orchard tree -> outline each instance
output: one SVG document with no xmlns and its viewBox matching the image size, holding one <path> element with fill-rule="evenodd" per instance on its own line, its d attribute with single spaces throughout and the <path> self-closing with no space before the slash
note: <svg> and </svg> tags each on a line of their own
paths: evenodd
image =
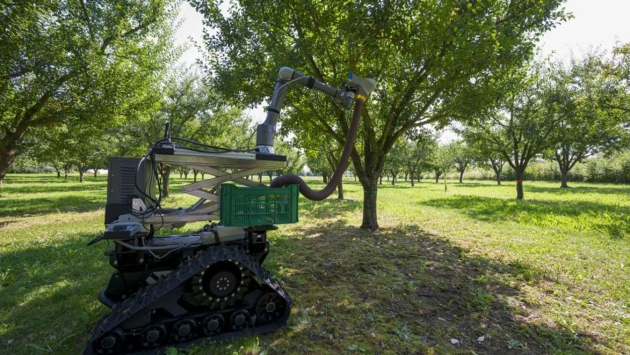
<svg viewBox="0 0 630 355">
<path fill-rule="evenodd" d="M 514 170 L 516 181 L 517 199 L 523 200 L 524 196 L 522 180 L 526 169 L 530 161 L 558 143 L 562 125 L 576 112 L 567 84 L 557 65 L 546 65 L 539 63 L 534 63 L 531 68 L 521 70 L 505 83 L 505 89 L 507 93 L 499 103 L 493 112 L 471 124 L 467 128 L 469 140 L 483 142 L 500 154 Z"/>
<path fill-rule="evenodd" d="M 401 140 L 394 145 L 386 158 L 385 163 L 385 167 L 384 169 L 386 173 L 391 175 L 391 184 L 394 185 L 399 174 L 406 169 L 405 162 L 405 146 L 404 148 L 405 141 Z"/>
<path fill-rule="evenodd" d="M 57 0 L 42 2 L 20 1 L 4 4 L 0 13 L 0 23 L 4 24 L 0 36 L 2 47 L 0 51 L 0 183 L 18 152 L 20 143 L 32 128 L 55 126 L 74 119 L 86 120 L 94 125 L 103 127 L 122 119 L 122 113 L 145 110 L 144 104 L 171 58 L 172 39 L 171 23 L 175 15 L 175 4 L 167 0 L 158 0 L 142 2 L 109 0 L 94 2 Z"/>
<path fill-rule="evenodd" d="M 404 152 L 404 157 L 406 169 L 411 179 L 411 187 L 415 186 L 414 178 L 419 177 L 423 164 L 429 160 L 433 151 L 433 146 L 436 144 L 434 135 L 428 131 L 423 130 L 418 133 L 413 134 L 411 138 L 405 141 Z"/>
<path fill-rule="evenodd" d="M 439 177 L 443 175 L 444 187 L 445 191 L 447 191 L 447 173 L 453 168 L 454 164 L 454 151 L 455 151 L 451 145 L 443 145 L 437 147 L 434 152 L 433 158 L 431 163 L 435 172 L 436 184 L 439 182 Z"/>
<path fill-rule="evenodd" d="M 322 177 L 322 181 L 324 184 L 328 182 L 327 178 L 331 173 L 330 166 L 327 161 L 326 152 L 320 149 L 305 149 L 306 164 L 311 171 L 315 174 L 320 174 Z"/>
<path fill-rule="evenodd" d="M 445 191 L 447 190 L 446 183 L 446 175 L 448 171 L 452 169 L 454 165 L 453 161 L 454 149 L 452 149 L 450 145 L 439 145 L 436 140 L 429 140 L 426 145 L 426 158 L 421 161 L 420 165 L 421 169 L 433 172 L 435 183 L 438 184 L 440 177 L 444 177 Z"/>
<path fill-rule="evenodd" d="M 506 162 L 501 153 L 489 149 L 485 150 L 476 150 L 476 159 L 478 166 L 490 169 L 495 173 L 495 177 L 497 185 L 501 186 L 501 174 L 504 166 Z"/>
<path fill-rule="evenodd" d="M 429 139 L 417 139 L 415 140 L 405 140 L 404 153 L 405 167 L 411 179 L 411 187 L 415 186 L 415 178 L 420 176 L 421 163 L 429 158 L 431 152 L 429 148 Z"/>
<path fill-rule="evenodd" d="M 386 2 L 371 0 L 360 2 L 284 2 L 241 0 L 232 2 L 228 8 L 218 6 L 220 2 L 193 0 L 193 5 L 205 16 L 208 71 L 217 81 L 217 89 L 227 98 L 248 104 L 257 104 L 269 97 L 280 66 L 290 66 L 331 85 L 338 85 L 346 81 L 349 71 L 378 80 L 378 86 L 365 108 L 359 138 L 350 158 L 364 191 L 363 219 L 361 227 L 373 230 L 378 228 L 376 198 L 378 178 L 383 172 L 387 155 L 398 139 L 412 129 L 481 111 L 492 102 L 502 77 L 519 67 L 531 56 L 538 37 L 567 17 L 560 7 L 564 0 L 517 1 L 505 0 L 471 1 L 430 1 Z M 300 90 L 291 90 L 285 104 L 305 110 L 311 106 L 309 115 L 295 115 L 289 110 L 285 111 L 282 127 L 288 129 L 308 126 L 344 146 L 348 127 L 348 114 L 333 105 L 312 104 L 314 95 Z"/>
<path fill-rule="evenodd" d="M 623 121 L 629 115 L 622 109 L 599 104 L 598 96 L 606 91 L 605 87 L 609 84 L 609 77 L 601 60 L 602 54 L 591 53 L 580 59 L 572 58 L 568 68 L 564 68 L 563 74 L 565 78 L 566 88 L 569 92 L 575 112 L 559 123 L 559 128 L 557 134 L 557 143 L 548 150 L 546 156 L 555 160 L 558 164 L 562 179 L 560 188 L 568 188 L 568 174 L 577 162 L 582 162 L 587 158 L 596 154 L 610 152 L 621 147 L 620 143 L 627 133 L 623 126 Z"/>
<path fill-rule="evenodd" d="M 59 179 L 63 170 L 66 176 L 68 171 L 63 168 L 70 163 L 69 152 L 69 147 L 63 140 L 58 138 L 67 136 L 67 127 L 64 125 L 58 125 L 47 129 L 40 128 L 34 129 L 32 134 L 24 139 L 21 149 L 26 150 L 31 154 L 38 163 L 47 164 L 53 167 L 57 175 Z"/>
<path fill-rule="evenodd" d="M 450 147 L 452 150 L 452 157 L 453 165 L 459 173 L 459 183 L 463 183 L 463 175 L 467 168 L 471 167 L 475 162 L 475 158 L 474 151 L 467 145 L 462 141 L 458 141 L 451 143 Z"/>
<path fill-rule="evenodd" d="M 484 168 L 492 169 L 495 174 L 497 185 L 501 186 L 501 174 L 506 161 L 502 154 L 500 152 L 494 145 L 489 143 L 487 139 L 476 130 L 462 129 L 457 132 L 464 138 L 467 146 L 471 147 L 477 165 Z"/>
<path fill-rule="evenodd" d="M 622 111 L 630 115 L 630 43 L 625 43 L 617 46 L 613 49 L 612 58 L 601 63 L 604 81 L 600 82 L 604 85 L 597 87 L 597 104 L 606 109 L 612 109 Z M 630 126 L 630 120 L 626 115 L 626 128 Z"/>
<path fill-rule="evenodd" d="M 84 183 L 84 175 L 90 167 L 96 171 L 103 166 L 102 164 L 108 155 L 109 150 L 107 141 L 101 137 L 96 138 L 92 135 L 87 137 L 76 134 L 78 132 L 73 132 L 65 141 L 69 146 L 69 160 L 79 173 L 79 181 Z"/>
</svg>

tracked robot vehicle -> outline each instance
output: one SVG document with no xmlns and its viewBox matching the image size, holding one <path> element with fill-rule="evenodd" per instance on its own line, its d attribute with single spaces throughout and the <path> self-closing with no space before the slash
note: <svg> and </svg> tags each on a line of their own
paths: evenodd
<svg viewBox="0 0 630 355">
<path fill-rule="evenodd" d="M 274 224 L 297 222 L 298 191 L 310 200 L 322 200 L 332 193 L 342 177 L 356 138 L 363 104 L 375 87 L 375 81 L 351 75 L 349 82 L 336 89 L 287 67 L 280 70 L 265 122 L 257 127 L 257 147 L 250 151 L 238 151 L 204 145 L 170 136 L 168 126 L 164 137 L 142 158 L 111 158 L 109 164 L 108 191 L 105 215 L 106 231 L 96 240 L 110 240 L 113 246 L 105 252 L 114 271 L 108 284 L 99 295 L 99 300 L 112 310 L 96 324 L 84 354 L 154 353 L 165 347 L 185 347 L 203 340 L 224 340 L 241 336 L 271 332 L 283 326 L 289 317 L 292 300 L 275 279 L 261 266 L 269 252 L 268 231 L 278 228 Z M 275 178 L 268 188 L 244 177 L 266 171 L 286 167 L 286 157 L 274 154 L 273 144 L 277 121 L 288 87 L 292 82 L 328 94 L 335 103 L 347 110 L 354 106 L 353 117 L 347 129 L 347 138 L 339 165 L 327 186 L 321 191 L 313 191 L 297 175 L 283 175 Z M 169 208 L 162 206 L 159 171 L 163 166 L 186 167 L 207 173 L 211 178 L 184 186 L 181 190 L 200 199 L 188 208 Z M 190 234 L 158 235 L 157 230 L 180 228 L 187 222 L 209 222 L 203 228 Z"/>
</svg>

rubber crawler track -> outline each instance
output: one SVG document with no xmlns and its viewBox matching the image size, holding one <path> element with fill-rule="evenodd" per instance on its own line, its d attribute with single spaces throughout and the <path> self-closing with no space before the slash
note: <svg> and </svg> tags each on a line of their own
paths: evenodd
<svg viewBox="0 0 630 355">
<path fill-rule="evenodd" d="M 94 328 L 89 342 L 84 350 L 83 354 L 96 354 L 93 349 L 94 342 L 107 333 L 142 311 L 152 303 L 157 301 L 207 267 L 219 261 L 231 259 L 241 263 L 250 270 L 251 274 L 255 276 L 284 299 L 286 303 L 285 312 L 279 319 L 272 323 L 254 327 L 249 327 L 243 330 L 224 333 L 213 336 L 202 336 L 187 342 L 173 343 L 166 344 L 160 348 L 154 349 L 142 349 L 118 352 L 128 354 L 136 354 L 149 353 L 154 354 L 167 347 L 184 348 L 197 343 L 208 340 L 212 341 L 225 340 L 245 336 L 265 333 L 275 331 L 285 324 L 290 314 L 291 298 L 281 287 L 279 283 L 254 259 L 244 251 L 236 246 L 217 246 L 201 252 L 194 257 L 182 263 L 180 267 L 146 288 L 138 290 L 135 294 L 124 301 L 114 305 L 109 314 L 103 316 Z"/>
</svg>

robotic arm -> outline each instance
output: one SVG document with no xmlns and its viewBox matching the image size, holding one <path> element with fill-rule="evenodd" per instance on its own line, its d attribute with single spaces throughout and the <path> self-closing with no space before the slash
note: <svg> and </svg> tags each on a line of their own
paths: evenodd
<svg viewBox="0 0 630 355">
<path fill-rule="evenodd" d="M 342 154 L 337 167 L 330 181 L 322 190 L 314 191 L 298 176 L 294 174 L 287 174 L 277 177 L 271 182 L 270 187 L 280 187 L 291 184 L 298 184 L 300 193 L 308 199 L 317 201 L 325 199 L 333 192 L 341 180 L 348 160 L 353 149 L 359 126 L 363 105 L 376 86 L 376 81 L 372 79 L 366 79 L 350 74 L 350 80 L 347 86 L 337 89 L 320 82 L 291 68 L 283 67 L 279 73 L 279 78 L 277 82 L 265 122 L 257 127 L 257 150 L 262 153 L 273 153 L 273 143 L 277 121 L 288 87 L 289 83 L 295 82 L 322 92 L 332 97 L 335 102 L 339 104 L 345 109 L 350 109 L 355 100 L 354 112 Z"/>
<path fill-rule="evenodd" d="M 265 122 L 257 126 L 257 151 L 261 153 L 268 153 L 273 154 L 273 144 L 276 130 L 277 120 L 282 108 L 289 84 L 296 83 L 321 92 L 329 96 L 338 104 L 342 107 L 347 110 L 351 109 L 355 98 L 365 101 L 375 87 L 376 83 L 374 79 L 367 79 L 359 77 L 350 73 L 350 80 L 348 84 L 341 87 L 341 89 L 337 89 L 326 84 L 318 81 L 314 78 L 303 74 L 291 68 L 285 67 L 280 69 L 278 77 Z"/>
</svg>

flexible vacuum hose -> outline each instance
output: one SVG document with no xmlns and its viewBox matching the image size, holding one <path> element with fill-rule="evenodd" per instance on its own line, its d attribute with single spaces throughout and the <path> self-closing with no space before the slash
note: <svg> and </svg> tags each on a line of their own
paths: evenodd
<svg viewBox="0 0 630 355">
<path fill-rule="evenodd" d="M 269 185 L 273 188 L 282 187 L 291 184 L 298 184 L 300 193 L 309 200 L 318 201 L 325 199 L 336 189 L 345 171 L 349 157 L 354 147 L 355 140 L 357 136 L 361 115 L 362 109 L 365 101 L 361 98 L 357 97 L 355 104 L 353 116 L 348 133 L 342 154 L 335 171 L 332 177 L 326 186 L 322 190 L 316 191 L 311 189 L 302 178 L 294 174 L 287 174 L 276 177 Z"/>
</svg>

